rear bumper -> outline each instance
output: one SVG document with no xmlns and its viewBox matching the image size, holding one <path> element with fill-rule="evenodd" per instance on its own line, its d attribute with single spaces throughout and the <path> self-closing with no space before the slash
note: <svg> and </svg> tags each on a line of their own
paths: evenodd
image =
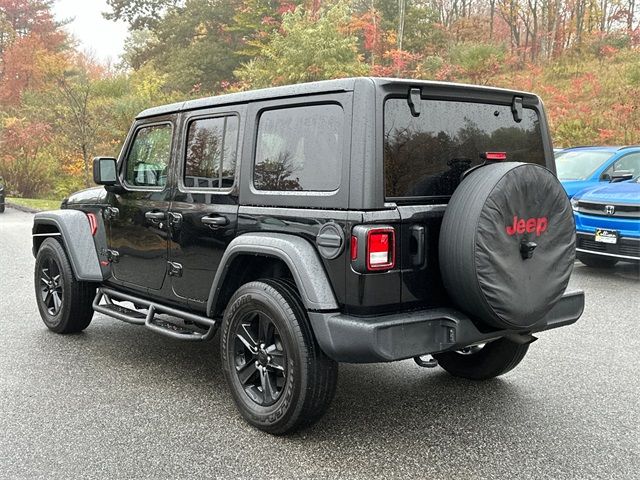
<svg viewBox="0 0 640 480">
<path fill-rule="evenodd" d="M 493 331 L 489 333 L 482 333 L 465 314 L 453 309 L 432 309 L 406 313 L 363 318 L 334 313 L 309 312 L 309 317 L 315 334 L 321 348 L 329 357 L 339 362 L 358 363 L 386 362 L 410 358 L 415 356 L 452 350 L 458 350 L 470 345 L 484 342 L 517 333 L 534 333 L 575 323 L 582 314 L 584 307 L 584 293 L 580 291 L 573 291 L 565 294 L 549 313 L 533 327 L 525 332 L 510 330 Z"/>
<path fill-rule="evenodd" d="M 587 233 L 578 231 L 577 236 L 576 251 L 580 253 L 585 253 L 602 256 L 616 258 L 620 260 L 635 261 L 640 261 L 640 238 L 621 236 L 616 244 L 608 244 L 595 241 L 595 235 L 591 233 Z"/>
</svg>

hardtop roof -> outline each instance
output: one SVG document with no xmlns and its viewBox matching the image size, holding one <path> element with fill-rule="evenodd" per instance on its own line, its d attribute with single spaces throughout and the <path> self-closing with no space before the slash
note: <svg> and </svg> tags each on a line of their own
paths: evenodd
<svg viewBox="0 0 640 480">
<path fill-rule="evenodd" d="M 488 92 L 505 93 L 527 97 L 538 97 L 532 93 L 493 87 L 423 80 L 374 77 L 355 77 L 351 78 L 336 79 L 274 87 L 208 97 L 180 102 L 149 108 L 139 113 L 136 118 L 140 119 L 162 115 L 217 106 L 250 102 L 270 99 L 292 97 L 306 95 L 353 91 L 358 81 L 371 82 L 375 85 L 382 87 L 392 84 L 398 84 L 410 86 L 423 86 L 446 87 L 456 90 L 463 91 L 471 90 Z"/>
</svg>

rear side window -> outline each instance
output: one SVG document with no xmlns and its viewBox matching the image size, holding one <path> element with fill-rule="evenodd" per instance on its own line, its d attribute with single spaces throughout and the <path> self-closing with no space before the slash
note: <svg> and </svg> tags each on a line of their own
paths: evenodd
<svg viewBox="0 0 640 480">
<path fill-rule="evenodd" d="M 190 121 L 188 128 L 184 175 L 183 179 L 185 187 L 198 189 L 207 188 L 231 188 L 234 183 L 237 150 L 238 128 L 239 121 L 237 116 L 224 116 Z"/>
<path fill-rule="evenodd" d="M 264 111 L 259 119 L 254 169 L 254 187 L 259 190 L 280 191 L 332 191 L 338 188 L 341 180 L 344 113 L 340 105 L 333 104 L 323 104 Z"/>
<path fill-rule="evenodd" d="M 460 182 L 461 173 L 482 162 L 480 154 L 486 152 L 506 152 L 508 161 L 530 162 L 545 166 L 545 160 L 538 116 L 535 110 L 524 108 L 521 122 L 515 122 L 510 106 L 454 101 L 431 100 L 427 99 L 420 100 L 420 115 L 416 118 L 412 114 L 406 98 L 391 98 L 386 100 L 384 110 L 384 146 L 385 192 L 387 198 L 432 196 L 437 197 L 449 197 Z"/>
<path fill-rule="evenodd" d="M 126 177 L 126 183 L 133 186 L 146 187 L 162 187 L 166 184 L 168 168 L 170 162 L 172 137 L 172 126 L 168 124 L 159 124 L 140 128 L 136 133 L 127 158 Z"/>
</svg>

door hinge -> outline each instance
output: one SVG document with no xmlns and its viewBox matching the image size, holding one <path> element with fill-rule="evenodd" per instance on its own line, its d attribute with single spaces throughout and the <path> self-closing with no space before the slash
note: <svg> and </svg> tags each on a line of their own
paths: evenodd
<svg viewBox="0 0 640 480">
<path fill-rule="evenodd" d="M 104 220 L 109 220 L 117 218 L 119 214 L 119 209 L 115 207 L 106 207 L 103 216 Z"/>
<path fill-rule="evenodd" d="M 168 274 L 169 276 L 180 277 L 182 276 L 182 265 L 178 263 L 169 261 L 168 264 Z"/>
<path fill-rule="evenodd" d="M 120 255 L 118 251 L 108 249 L 106 252 L 107 260 L 111 263 L 118 263 L 119 261 L 119 257 Z"/>
</svg>

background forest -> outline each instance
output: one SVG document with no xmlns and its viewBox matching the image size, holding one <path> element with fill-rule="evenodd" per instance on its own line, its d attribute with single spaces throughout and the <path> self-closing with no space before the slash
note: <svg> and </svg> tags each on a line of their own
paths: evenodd
<svg viewBox="0 0 640 480">
<path fill-rule="evenodd" d="M 59 198 L 76 189 L 91 185 L 91 158 L 96 155 L 117 155 L 134 115 L 146 107 L 179 100 L 267 86 L 357 75 L 406 77 L 492 85 L 534 91 L 544 98 L 556 146 L 638 143 L 640 136 L 640 16 L 635 0 L 133 0 L 108 0 L 107 19 L 127 21 L 130 33 L 120 64 L 102 64 L 78 48 L 52 16 L 52 0 L 0 0 L 0 175 L 6 179 L 10 192 L 17 196 Z"/>
</svg>

